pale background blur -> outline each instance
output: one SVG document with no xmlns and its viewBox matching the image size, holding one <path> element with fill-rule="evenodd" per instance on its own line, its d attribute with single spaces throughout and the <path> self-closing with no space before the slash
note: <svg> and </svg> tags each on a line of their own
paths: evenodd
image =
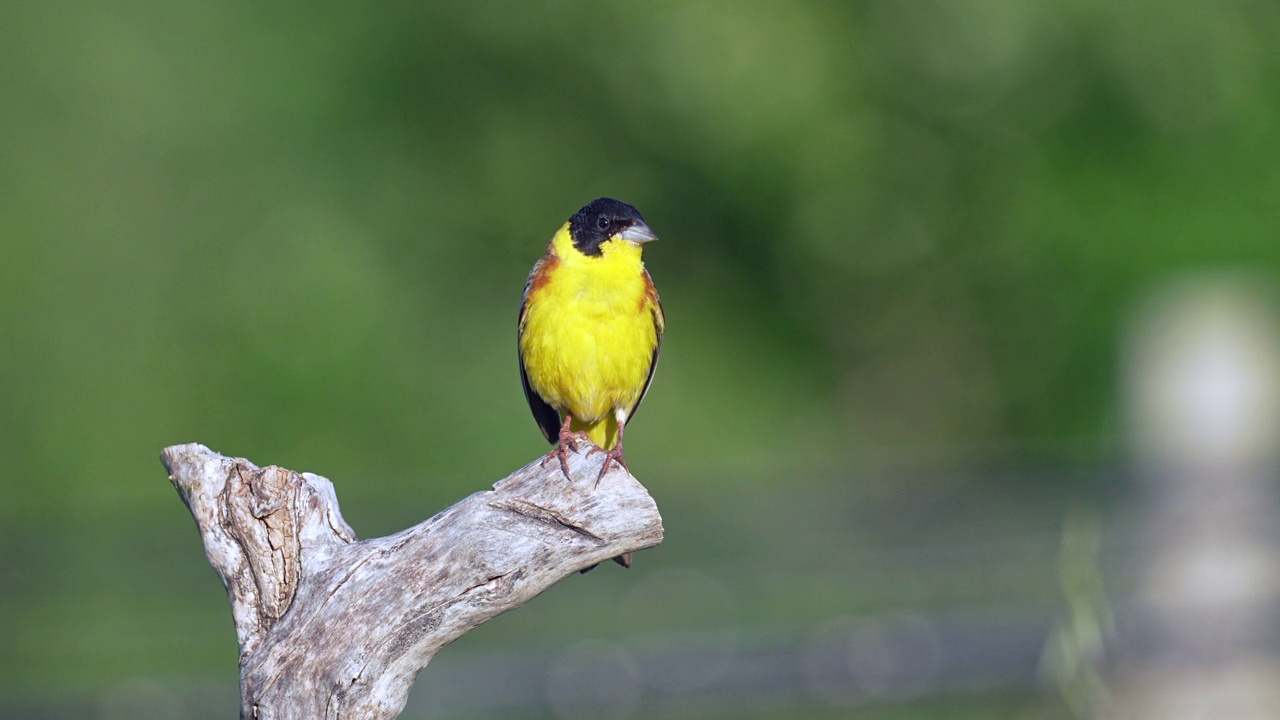
<svg viewBox="0 0 1280 720">
<path fill-rule="evenodd" d="M 332 478 L 345 516 L 362 538 L 397 531 L 494 482 L 547 450 L 524 402 L 515 362 L 515 316 L 526 273 L 557 226 L 586 201 L 605 194 L 636 204 L 663 240 L 645 251 L 669 317 L 661 369 L 627 440 L 627 460 L 662 508 L 668 539 L 626 571 L 611 565 L 572 579 L 448 647 L 422 675 L 403 717 L 875 719 L 1280 718 L 1279 336 L 1275 284 L 1280 274 L 1280 6 L 1265 0 L 1145 3 L 1101 1 L 621 3 L 201 3 L 116 0 L 108 3 L 7 3 L 0 19 L 0 716 L 28 718 L 225 718 L 236 708 L 236 642 L 225 595 L 156 456 L 164 445 L 187 442 Z"/>
</svg>

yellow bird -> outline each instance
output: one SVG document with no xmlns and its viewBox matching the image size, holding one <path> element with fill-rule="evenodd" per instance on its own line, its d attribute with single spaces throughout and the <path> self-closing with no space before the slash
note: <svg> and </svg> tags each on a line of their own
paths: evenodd
<svg viewBox="0 0 1280 720">
<path fill-rule="evenodd" d="M 597 480 L 605 475 L 612 461 L 624 467 L 622 435 L 650 385 L 659 356 L 665 321 L 658 295 L 641 259 L 643 245 L 657 239 L 635 207 L 613 199 L 600 197 L 579 210 L 555 233 L 544 256 L 535 263 L 526 283 L 519 315 L 518 340 L 521 377 L 528 404 L 547 441 L 557 444 L 546 459 L 558 458 L 565 477 L 569 476 L 565 450 L 585 435 L 607 455 Z"/>
</svg>

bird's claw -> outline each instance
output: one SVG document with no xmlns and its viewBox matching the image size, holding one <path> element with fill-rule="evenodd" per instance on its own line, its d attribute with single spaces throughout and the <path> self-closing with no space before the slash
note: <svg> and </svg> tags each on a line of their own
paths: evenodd
<svg viewBox="0 0 1280 720">
<path fill-rule="evenodd" d="M 572 441 L 562 441 L 546 455 L 542 458 L 541 467 L 545 469 L 546 463 L 554 458 L 558 460 L 561 469 L 565 479 L 571 481 L 572 479 L 570 475 L 567 459 L 567 449 Z M 576 451 L 576 445 L 572 448 Z"/>
<path fill-rule="evenodd" d="M 562 442 L 566 442 L 574 452 L 579 451 L 579 443 L 584 442 L 594 446 L 594 441 L 592 441 L 589 434 L 586 431 L 578 430 L 566 434 L 561 438 Z"/>
<path fill-rule="evenodd" d="M 596 479 L 596 486 L 609 471 L 611 462 L 620 466 L 629 473 L 629 468 L 628 468 L 623 457 L 621 443 L 619 442 L 611 449 L 606 451 L 598 447 L 594 447 L 588 450 L 588 455 L 598 452 L 604 452 L 606 456 L 602 464 L 598 475 Z"/>
<path fill-rule="evenodd" d="M 567 460 L 569 451 L 579 452 L 579 441 L 591 442 L 588 434 L 584 431 L 572 431 L 562 430 L 556 447 L 543 458 L 541 465 L 544 469 L 547 462 L 553 458 L 558 459 L 563 474 L 566 480 L 572 481 Z M 600 450 L 593 445 L 588 454 Z"/>
</svg>

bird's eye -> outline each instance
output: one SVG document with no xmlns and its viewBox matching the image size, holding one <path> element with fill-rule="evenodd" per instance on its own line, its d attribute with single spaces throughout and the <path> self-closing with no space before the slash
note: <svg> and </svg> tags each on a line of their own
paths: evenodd
<svg viewBox="0 0 1280 720">
<path fill-rule="evenodd" d="M 611 223 L 610 219 L 606 216 L 600 216 L 597 221 L 597 225 L 600 230 L 609 230 Z"/>
</svg>

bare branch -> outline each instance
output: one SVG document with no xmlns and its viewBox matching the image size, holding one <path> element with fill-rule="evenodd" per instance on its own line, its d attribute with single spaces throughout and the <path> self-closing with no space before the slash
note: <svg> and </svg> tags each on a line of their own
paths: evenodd
<svg viewBox="0 0 1280 720">
<path fill-rule="evenodd" d="M 521 605 L 566 576 L 622 554 L 660 544 L 663 531 L 656 504 L 636 479 L 618 467 L 596 482 L 603 453 L 576 452 L 569 457 L 571 481 L 563 476 L 558 462 L 534 462 L 494 485 L 493 490 L 476 493 L 420 524 L 392 536 L 359 541 L 341 516 L 332 483 L 322 477 L 222 456 L 197 443 L 170 447 L 161 454 L 171 479 L 195 519 L 210 562 L 227 587 L 240 645 L 241 717 L 280 720 L 323 718 L 381 719 L 395 717 L 402 709 L 415 676 L 441 648 L 486 620 Z"/>
</svg>

